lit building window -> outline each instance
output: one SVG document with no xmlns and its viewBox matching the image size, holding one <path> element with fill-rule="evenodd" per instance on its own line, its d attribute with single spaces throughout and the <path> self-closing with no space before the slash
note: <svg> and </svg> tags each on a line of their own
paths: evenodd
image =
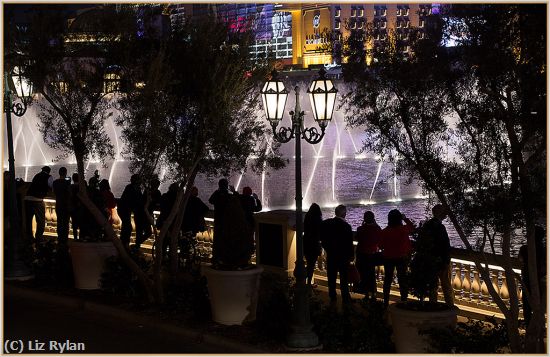
<svg viewBox="0 0 550 357">
<path fill-rule="evenodd" d="M 379 26 L 383 29 L 385 29 L 387 26 L 387 21 L 381 21 L 381 26 Z"/>
<path fill-rule="evenodd" d="M 120 91 L 121 85 L 121 78 L 119 74 L 112 72 L 107 72 L 104 76 L 104 93 L 110 93 L 118 91 Z"/>
<path fill-rule="evenodd" d="M 405 28 L 409 28 L 410 26 L 410 21 L 408 20 L 406 21 L 404 21 L 404 26 Z"/>
<path fill-rule="evenodd" d="M 359 26 L 360 29 L 363 29 L 364 27 L 364 21 L 360 21 Z"/>
<path fill-rule="evenodd" d="M 68 90 L 68 82 L 67 82 L 60 80 L 58 81 L 50 83 L 56 88 L 57 92 L 58 91 L 61 93 L 66 93 Z"/>
<path fill-rule="evenodd" d="M 397 14 L 397 16 L 401 16 L 402 14 L 402 9 L 401 8 L 397 8 L 396 16 Z"/>
<path fill-rule="evenodd" d="M 388 11 L 384 8 L 382 9 L 381 10 L 381 16 L 386 16 L 387 12 Z"/>
<path fill-rule="evenodd" d="M 356 29 L 356 21 L 350 21 L 350 28 L 352 29 Z"/>
<path fill-rule="evenodd" d="M 399 20 L 396 21 L 396 26 L 397 28 L 401 28 L 401 21 Z"/>
<path fill-rule="evenodd" d="M 341 15 L 341 10 L 340 8 L 336 8 L 335 13 L 334 17 L 335 16 L 337 18 L 339 18 Z"/>
<path fill-rule="evenodd" d="M 351 10 L 351 15 L 349 16 L 353 17 L 356 17 L 356 11 L 355 7 L 352 7 Z"/>
<path fill-rule="evenodd" d="M 360 8 L 358 8 L 358 15 L 359 17 L 363 17 L 364 15 L 364 11 L 362 7 Z"/>
<path fill-rule="evenodd" d="M 407 9 L 404 9 L 404 16 L 409 16 L 409 8 L 405 8 Z"/>
<path fill-rule="evenodd" d="M 338 30 L 341 28 L 341 23 L 338 19 L 336 22 L 335 20 L 335 29 Z"/>
</svg>

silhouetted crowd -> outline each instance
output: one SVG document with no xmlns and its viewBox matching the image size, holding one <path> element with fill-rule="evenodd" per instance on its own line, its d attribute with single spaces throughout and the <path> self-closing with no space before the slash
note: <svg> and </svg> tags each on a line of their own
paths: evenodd
<svg viewBox="0 0 550 357">
<path fill-rule="evenodd" d="M 429 256 L 437 262 L 437 277 L 447 305 L 454 306 L 454 295 L 451 283 L 451 246 L 447 231 L 442 222 L 448 216 L 444 206 L 437 204 L 432 209 L 433 217 L 418 227 L 397 209 L 389 210 L 385 229 L 379 226 L 372 211 L 366 211 L 354 238 L 351 225 L 345 221 L 347 210 L 342 204 L 336 207 L 334 217 L 324 220 L 319 204 L 313 203 L 304 217 L 303 251 L 305 260 L 308 286 L 316 287 L 313 278 L 316 264 L 322 264 L 321 255 L 325 250 L 329 296 L 332 302 L 337 302 L 336 281 L 339 275 L 342 303 L 353 303 L 350 293 L 350 279 L 355 292 L 363 294 L 366 300 L 375 301 L 377 296 L 376 277 L 376 266 L 384 266 L 383 302 L 386 307 L 389 303 L 391 286 L 396 274 L 401 301 L 407 301 L 409 292 L 406 276 L 415 244 L 411 237 L 431 240 Z M 143 242 L 155 236 L 154 232 L 161 229 L 170 216 L 178 195 L 178 183 L 172 183 L 164 194 L 159 191 L 160 181 L 154 177 L 145 186 L 139 174 L 134 174 L 118 200 L 114 197 L 108 179 L 101 179 L 97 169 L 91 178 L 81 186 L 79 175 L 75 172 L 70 179 L 64 166 L 59 169 L 59 178 L 53 180 L 50 167 L 44 166 L 40 172 L 33 177 L 24 197 L 24 209 L 26 240 L 37 245 L 42 244 L 46 220 L 44 199 L 52 190 L 55 197 L 56 205 L 58 245 L 66 250 L 70 231 L 75 239 L 88 240 L 101 240 L 105 233 L 91 209 L 81 199 L 83 189 L 91 202 L 111 225 L 120 225 L 120 238 L 124 246 L 129 250 L 131 234 L 135 231 L 135 248 L 139 249 Z M 230 186 L 227 179 L 220 179 L 217 190 L 210 196 L 209 201 L 214 207 L 214 236 L 221 235 L 229 200 L 237 197 L 251 232 L 255 226 L 254 213 L 262 210 L 261 201 L 250 187 L 244 187 L 241 195 Z M 193 236 L 206 230 L 205 217 L 210 208 L 200 199 L 197 187 L 191 187 L 179 233 Z M 527 247 L 520 248 L 519 257 L 522 263 L 522 286 L 529 288 L 529 276 L 527 268 Z M 544 229 L 537 227 L 537 252 L 541 254 L 539 260 L 545 262 Z M 524 298 L 523 303 L 527 321 L 531 317 L 528 301 Z M 214 245 L 212 253 L 214 263 L 219 260 L 220 250 Z M 428 296 L 431 302 L 437 301 L 437 285 Z M 170 240 L 166 239 L 162 246 L 165 255 Z M 5 172 L 5 191 L 9 181 L 9 175 Z M 155 223 L 153 211 L 160 211 Z M 36 221 L 36 228 L 33 236 L 33 217 Z M 541 271 L 540 276 L 546 279 L 546 273 Z M 5 218 L 9 213 L 4 206 Z M 10 220 L 5 219 L 9 230 Z M 254 248 L 253 233 L 250 237 Z M 22 186 L 18 180 L 16 187 Z"/>
<path fill-rule="evenodd" d="M 358 227 L 356 235 L 357 247 L 354 247 L 354 240 L 352 228 L 345 220 L 347 209 L 342 205 L 335 207 L 335 217 L 323 220 L 320 206 L 313 203 L 304 218 L 304 253 L 307 264 L 307 284 L 313 286 L 312 281 L 314 269 L 323 248 L 326 253 L 326 267 L 330 301 L 337 302 L 336 279 L 339 274 L 341 296 L 344 303 L 352 303 L 349 286 L 350 279 L 354 280 L 355 291 L 364 294 L 367 300 L 376 300 L 376 284 L 375 267 L 384 265 L 383 302 L 386 307 L 389 303 L 391 285 L 396 272 L 401 301 L 407 301 L 409 290 L 407 284 L 406 274 L 413 249 L 413 242 L 410 238 L 418 228 L 403 214 L 395 208 L 389 212 L 387 226 L 382 229 L 377 223 L 373 212 L 365 211 L 362 225 Z M 433 217 L 422 226 L 423 236 L 430 236 L 433 241 L 431 256 L 438 261 L 437 273 L 447 305 L 454 306 L 454 294 L 451 286 L 450 241 L 445 227 L 441 222 L 448 216 L 442 205 L 437 205 L 432 208 Z M 430 301 L 437 302 L 437 287 L 430 293 Z M 353 276 L 357 270 L 358 277 Z"/>
</svg>

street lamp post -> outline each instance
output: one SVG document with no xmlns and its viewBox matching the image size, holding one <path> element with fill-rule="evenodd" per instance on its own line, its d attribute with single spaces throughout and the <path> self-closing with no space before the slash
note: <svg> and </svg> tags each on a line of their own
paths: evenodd
<svg viewBox="0 0 550 357">
<path fill-rule="evenodd" d="M 23 280 L 32 278 L 32 273 L 30 269 L 21 259 L 20 253 L 23 246 L 23 239 L 21 231 L 19 212 L 16 192 L 15 169 L 15 164 L 11 115 L 12 113 L 18 117 L 23 116 L 26 112 L 29 99 L 32 94 L 32 87 L 29 81 L 23 77 L 20 67 L 15 67 L 12 73 L 12 82 L 15 87 L 16 93 L 20 101 L 12 104 L 12 92 L 9 85 L 9 77 L 8 73 L 4 73 L 4 111 L 6 115 L 7 134 L 8 144 L 9 177 L 8 188 L 8 197 L 3 198 L 9 200 L 9 233 L 6 238 L 7 245 L 5 280 Z"/>
<path fill-rule="evenodd" d="M 306 275 L 303 248 L 302 193 L 301 160 L 301 138 L 312 145 L 320 142 L 324 136 L 326 127 L 332 118 L 337 91 L 331 80 L 325 77 L 326 72 L 322 68 L 319 77 L 311 83 L 307 91 L 309 95 L 315 120 L 319 124 L 320 132 L 316 127 L 304 128 L 304 113 L 301 109 L 299 98 L 299 86 L 295 87 L 296 102 L 294 110 L 289 112 L 291 119 L 291 127 L 281 127 L 277 130 L 278 125 L 282 119 L 288 93 L 284 86 L 283 82 L 278 79 L 275 70 L 272 74 L 272 78 L 266 82 L 261 91 L 266 116 L 272 127 L 274 139 L 284 144 L 294 138 L 295 145 L 296 229 L 296 260 L 294 275 L 296 279 L 295 296 L 295 305 L 293 311 L 292 331 L 287 338 L 287 346 L 294 349 L 309 349 L 319 347 L 319 338 L 312 329 L 306 285 Z"/>
</svg>

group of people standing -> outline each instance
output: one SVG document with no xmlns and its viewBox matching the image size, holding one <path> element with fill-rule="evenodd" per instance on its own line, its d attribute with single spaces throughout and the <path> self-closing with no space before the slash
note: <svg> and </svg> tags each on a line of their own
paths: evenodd
<svg viewBox="0 0 550 357">
<path fill-rule="evenodd" d="M 342 205 L 335 207 L 335 217 L 323 221 L 320 206 L 314 203 L 304 217 L 304 253 L 307 264 L 307 284 L 311 285 L 315 266 L 323 248 L 326 253 L 326 265 L 329 293 L 332 303 L 337 301 L 336 278 L 340 275 L 340 291 L 344 303 L 353 302 L 349 291 L 348 276 L 349 266 L 354 260 L 360 275 L 360 280 L 357 290 L 365 294 L 365 299 L 376 300 L 376 285 L 375 268 L 380 265 L 384 266 L 383 300 L 386 307 L 389 303 L 390 290 L 396 271 L 401 300 L 406 301 L 408 297 L 407 270 L 409 260 L 414 248 L 410 238 L 414 231 L 419 229 L 406 216 L 395 208 L 388 213 L 388 224 L 383 230 L 376 222 L 374 212 L 365 211 L 362 224 L 357 229 L 356 237 L 357 245 L 355 249 L 352 228 L 345 220 L 347 209 Z M 450 242 L 445 226 L 441 223 L 447 216 L 444 206 L 437 204 L 432 209 L 433 217 L 422 225 L 422 231 L 429 231 L 434 241 L 432 254 L 438 260 L 438 275 L 447 305 L 454 306 L 454 294 L 451 286 L 450 269 Z M 437 302 L 437 288 L 430 294 L 430 301 Z"/>
<path fill-rule="evenodd" d="M 39 173 L 34 176 L 27 190 L 25 200 L 25 208 L 26 216 L 25 225 L 28 239 L 37 244 L 43 243 L 43 236 L 45 228 L 45 205 L 44 200 L 51 190 L 56 200 L 55 210 L 57 218 L 57 228 L 58 242 L 61 248 L 66 248 L 71 228 L 74 239 L 95 240 L 100 240 L 102 233 L 101 227 L 95 223 L 93 215 L 83 204 L 79 197 L 79 176 L 77 172 L 68 178 L 66 167 L 61 167 L 58 172 L 60 177 L 55 180 L 51 174 L 51 167 L 44 166 Z M 118 206 L 107 179 L 99 180 L 99 175 L 97 169 L 88 184 L 84 179 L 84 186 L 89 198 L 112 223 L 114 222 L 114 208 Z M 36 219 L 36 230 L 33 237 L 32 230 L 33 219 Z"/>
<path fill-rule="evenodd" d="M 101 211 L 111 224 L 121 224 L 120 239 L 125 247 L 129 248 L 132 231 L 135 230 L 135 246 L 137 250 L 143 242 L 153 236 L 153 224 L 160 230 L 175 204 L 178 190 L 178 183 L 172 183 L 166 193 L 162 194 L 159 189 L 160 181 L 156 178 L 151 179 L 145 187 L 140 174 L 133 174 L 130 179 L 130 183 L 125 187 L 121 196 L 118 200 L 114 197 L 108 179 L 100 179 L 97 169 L 88 182 L 84 181 L 87 194 L 93 204 Z M 26 230 L 30 241 L 38 244 L 42 244 L 46 221 L 44 199 L 52 191 L 56 201 L 57 228 L 58 242 L 60 246 L 67 247 L 70 226 L 72 223 L 72 232 L 75 239 L 99 240 L 103 234 L 101 226 L 97 224 L 94 218 L 78 197 L 79 187 L 79 175 L 75 172 L 70 179 L 64 166 L 59 169 L 59 179 L 52 178 L 50 167 L 45 166 L 34 177 L 28 188 L 25 199 L 26 221 Z M 220 222 L 223 220 L 224 197 L 228 195 L 237 195 L 249 224 L 254 227 L 253 213 L 262 210 L 261 202 L 250 187 L 244 187 L 242 194 L 237 194 L 233 188 L 229 186 L 227 179 L 220 179 L 219 188 L 212 195 L 209 202 L 215 206 L 216 220 Z M 192 186 L 190 190 L 190 194 L 183 217 L 181 232 L 195 234 L 206 230 L 204 217 L 210 209 L 199 197 L 198 187 Z M 33 218 L 37 220 L 34 237 L 32 231 Z M 155 223 L 154 221 L 154 211 L 161 211 Z M 170 240 L 165 240 L 163 249 L 165 253 Z"/>
</svg>

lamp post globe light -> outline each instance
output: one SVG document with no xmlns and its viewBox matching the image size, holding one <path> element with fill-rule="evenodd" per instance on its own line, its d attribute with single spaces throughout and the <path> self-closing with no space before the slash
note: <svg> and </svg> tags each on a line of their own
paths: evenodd
<svg viewBox="0 0 550 357">
<path fill-rule="evenodd" d="M 274 139 L 281 143 L 286 143 L 295 138 L 295 150 L 296 224 L 296 261 L 294 275 L 296 279 L 295 296 L 295 303 L 292 315 L 292 330 L 287 339 L 287 347 L 294 349 L 312 349 L 320 347 L 318 336 L 313 332 L 310 318 L 309 305 L 306 287 L 306 273 L 304 261 L 303 242 L 302 197 L 301 154 L 301 138 L 312 145 L 320 142 L 324 136 L 326 127 L 332 118 L 337 91 L 331 80 L 325 77 L 326 73 L 322 67 L 319 73 L 319 78 L 313 80 L 307 91 L 309 95 L 315 121 L 319 124 L 320 132 L 316 127 L 304 128 L 304 113 L 301 109 L 299 98 L 299 86 L 295 87 L 296 102 L 294 110 L 289 112 L 291 119 L 291 126 L 277 128 L 282 119 L 288 93 L 284 86 L 283 82 L 278 79 L 276 71 L 272 72 L 272 78 L 266 82 L 261 91 L 265 114 L 272 127 Z"/>
<path fill-rule="evenodd" d="M 32 94 L 32 84 L 28 79 L 24 77 L 21 67 L 15 66 L 10 74 L 4 72 L 4 111 L 6 115 L 8 150 L 9 173 L 8 194 L 4 199 L 9 201 L 9 221 L 4 223 L 9 224 L 9 232 L 6 238 L 7 245 L 5 275 L 5 280 L 23 280 L 32 278 L 32 273 L 30 269 L 21 259 L 20 255 L 23 245 L 23 240 L 16 192 L 15 167 L 11 114 L 20 117 L 24 115 L 30 102 Z M 19 101 L 13 103 L 12 98 L 14 91 Z"/>
</svg>

